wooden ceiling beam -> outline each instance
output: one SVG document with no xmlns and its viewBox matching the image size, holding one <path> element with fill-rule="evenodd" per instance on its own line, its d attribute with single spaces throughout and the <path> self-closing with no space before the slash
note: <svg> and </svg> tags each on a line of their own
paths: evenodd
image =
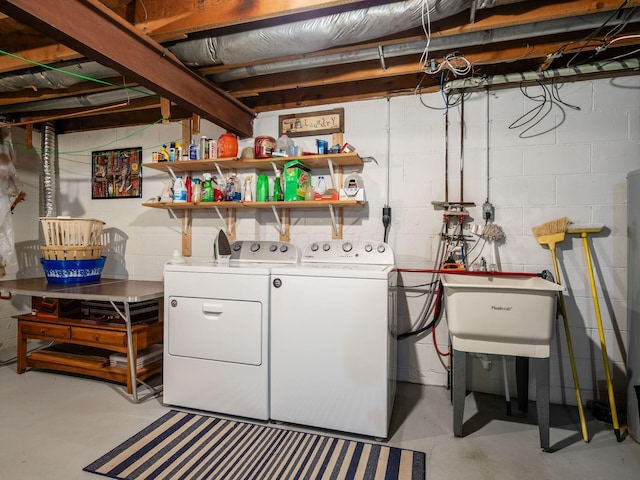
<svg viewBox="0 0 640 480">
<path fill-rule="evenodd" d="M 434 36 L 448 35 L 515 26 L 566 18 L 576 17 L 599 13 L 612 12 L 621 7 L 628 9 L 640 6 L 640 0 L 629 0 L 623 5 L 623 0 L 600 0 L 596 1 L 586 0 L 570 0 L 566 1 L 550 0 L 538 0 L 534 2 L 526 1 L 518 2 L 498 7 L 476 10 L 476 21 L 472 24 L 460 21 L 457 27 L 447 28 L 445 32 L 431 30 Z"/>
<path fill-rule="evenodd" d="M 42 64 L 47 65 L 62 61 L 74 60 L 83 58 L 83 56 L 75 51 L 59 43 L 49 45 L 30 49 L 29 48 L 13 54 L 16 56 L 0 55 L 0 73 L 4 73 L 31 68 L 38 64 Z M 30 61 L 22 60 L 23 58 Z"/>
<path fill-rule="evenodd" d="M 129 112 L 125 115 L 117 112 L 91 116 L 73 118 L 56 121 L 56 131 L 59 133 L 68 133 L 112 128 L 114 125 L 123 126 L 149 125 L 157 122 L 161 117 L 160 106 L 158 103 L 157 108 L 137 110 Z M 176 122 L 185 119 L 191 118 L 191 113 L 180 107 L 175 106 L 171 108 L 172 122 Z"/>
<path fill-rule="evenodd" d="M 111 11 L 97 0 L 58 0 L 55 8 L 40 0 L 0 0 L 0 10 L 21 23 L 29 25 L 91 59 L 116 70 L 142 85 L 213 122 L 241 136 L 251 136 L 254 112 L 185 66 L 174 55 Z"/>
</svg>

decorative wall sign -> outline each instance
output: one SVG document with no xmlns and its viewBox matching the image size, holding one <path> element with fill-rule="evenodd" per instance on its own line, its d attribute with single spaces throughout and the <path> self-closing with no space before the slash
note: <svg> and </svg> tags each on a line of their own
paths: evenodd
<svg viewBox="0 0 640 480">
<path fill-rule="evenodd" d="M 125 198 L 140 198 L 142 194 L 142 147 L 97 151 L 92 152 L 92 199 Z"/>
<path fill-rule="evenodd" d="M 319 135 L 335 133 L 344 133 L 344 109 L 340 108 L 332 110 L 284 115 L 279 116 L 279 133 L 280 137 L 286 131 L 289 137 L 297 137 Z"/>
</svg>

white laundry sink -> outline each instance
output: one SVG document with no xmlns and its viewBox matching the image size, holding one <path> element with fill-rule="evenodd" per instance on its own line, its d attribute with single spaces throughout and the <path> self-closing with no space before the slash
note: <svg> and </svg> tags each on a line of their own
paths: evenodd
<svg viewBox="0 0 640 480">
<path fill-rule="evenodd" d="M 441 274 L 442 284 L 444 288 L 445 309 L 453 348 L 460 351 L 544 358 L 549 357 L 549 344 L 553 334 L 553 325 L 556 314 L 557 295 L 564 287 L 538 277 L 465 274 L 452 274 Z"/>
</svg>

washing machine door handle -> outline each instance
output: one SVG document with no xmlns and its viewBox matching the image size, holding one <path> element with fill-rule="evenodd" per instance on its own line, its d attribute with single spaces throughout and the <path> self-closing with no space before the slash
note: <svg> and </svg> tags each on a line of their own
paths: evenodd
<svg viewBox="0 0 640 480">
<path fill-rule="evenodd" d="M 224 309 L 222 304 L 204 303 L 202 306 L 202 312 L 205 317 L 210 318 L 219 318 L 223 313 Z"/>
</svg>

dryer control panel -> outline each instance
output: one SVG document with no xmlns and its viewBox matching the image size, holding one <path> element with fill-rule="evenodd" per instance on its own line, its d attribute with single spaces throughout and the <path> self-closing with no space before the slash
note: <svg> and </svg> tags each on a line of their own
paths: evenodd
<svg viewBox="0 0 640 480">
<path fill-rule="evenodd" d="M 387 243 L 375 241 L 329 240 L 325 241 L 314 242 L 306 246 L 303 251 L 301 263 L 339 263 L 373 265 L 391 265 L 395 264 L 394 254 L 391 248 Z"/>
<path fill-rule="evenodd" d="M 300 258 L 300 253 L 298 248 L 294 245 L 290 243 L 277 241 L 236 241 L 231 244 L 231 252 L 230 263 L 240 263 L 244 262 L 259 263 L 272 263 L 295 264 L 299 262 Z"/>
</svg>

